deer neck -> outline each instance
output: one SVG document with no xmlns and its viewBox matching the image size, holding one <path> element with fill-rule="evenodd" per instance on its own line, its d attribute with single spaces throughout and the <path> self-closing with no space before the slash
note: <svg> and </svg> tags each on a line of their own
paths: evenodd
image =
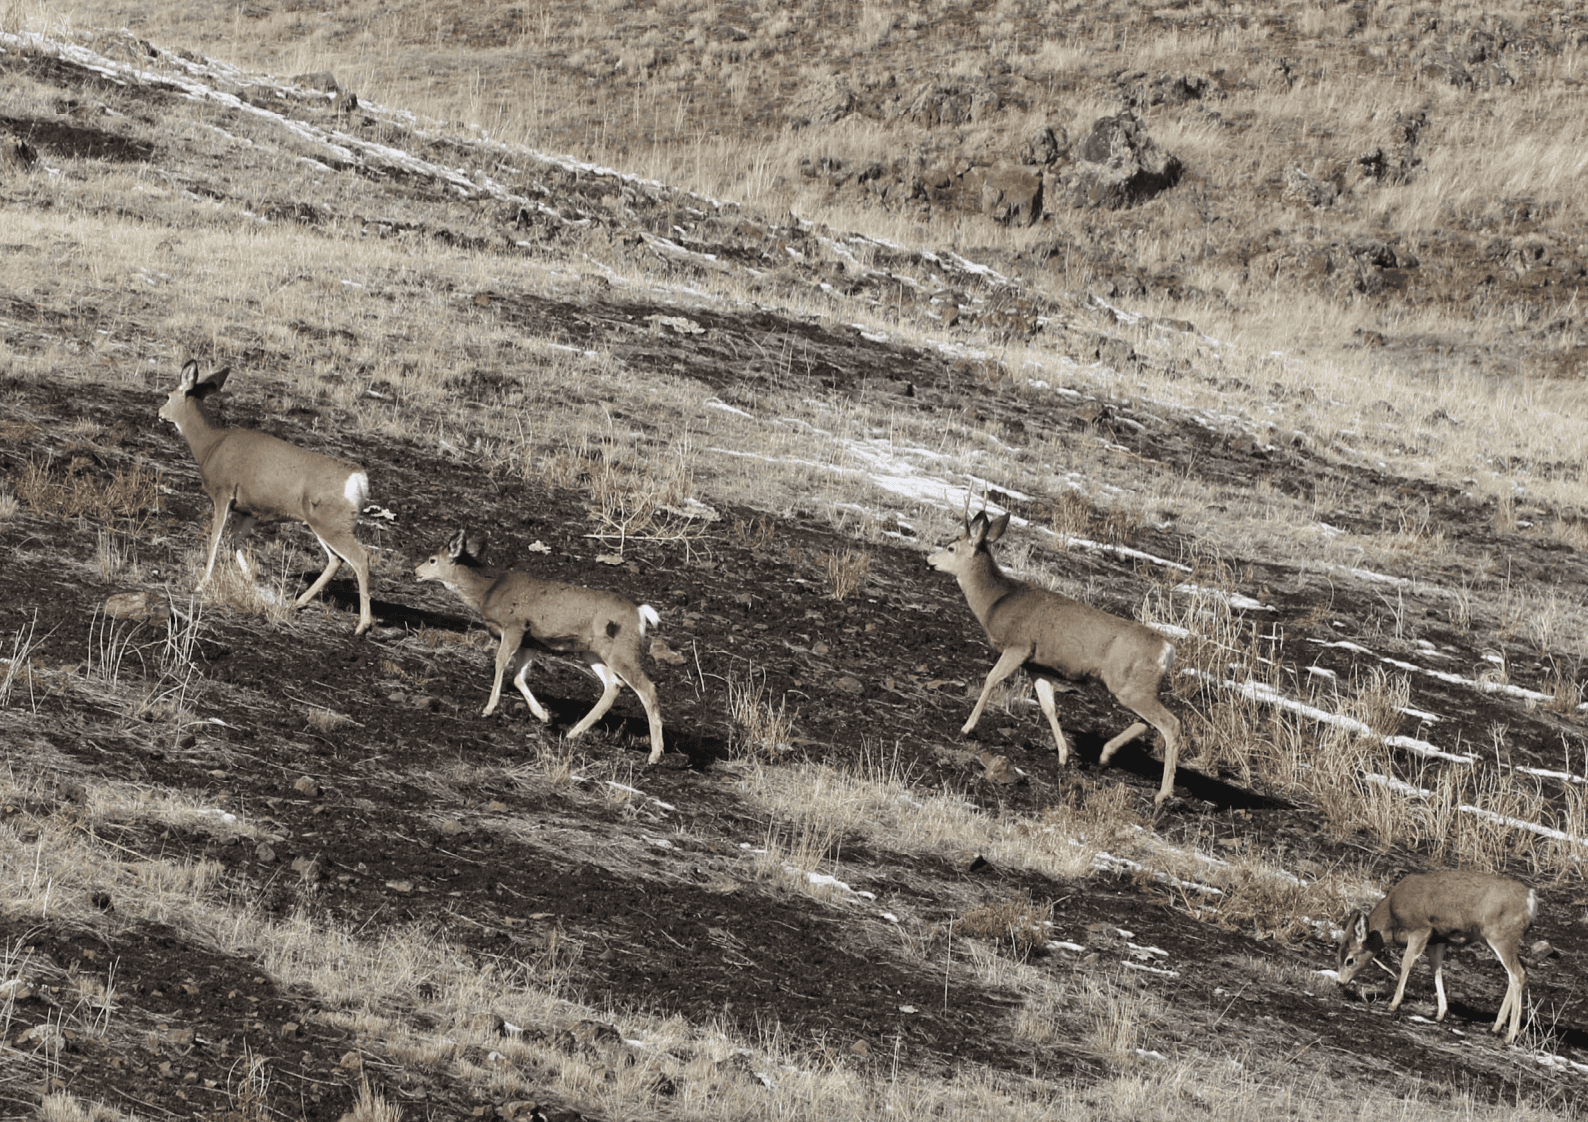
<svg viewBox="0 0 1588 1122">
<path fill-rule="evenodd" d="M 1007 576 L 1000 568 L 990 554 L 980 551 L 957 579 L 975 616 L 984 623 L 995 605 L 1012 591 L 1020 587 L 1020 583 Z"/>
<path fill-rule="evenodd" d="M 189 398 L 173 419 L 176 427 L 188 444 L 197 462 L 202 465 L 210 452 L 219 441 L 225 430 L 213 424 L 200 401 L 195 398 Z"/>
<path fill-rule="evenodd" d="M 501 570 L 480 566 L 456 565 L 442 577 L 442 583 L 477 611 L 483 611 L 487 595 L 503 574 Z"/>
</svg>

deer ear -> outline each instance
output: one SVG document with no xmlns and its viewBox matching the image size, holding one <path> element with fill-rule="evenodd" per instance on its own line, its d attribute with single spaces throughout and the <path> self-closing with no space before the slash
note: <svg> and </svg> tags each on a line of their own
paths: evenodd
<svg viewBox="0 0 1588 1122">
<path fill-rule="evenodd" d="M 230 372 L 229 367 L 224 367 L 198 380 L 189 390 L 190 395 L 202 399 L 221 390 Z"/>
<path fill-rule="evenodd" d="M 1351 934 L 1353 941 L 1358 944 L 1365 944 L 1368 937 L 1368 917 L 1362 913 L 1357 913 Z"/>
<path fill-rule="evenodd" d="M 466 536 L 465 543 L 466 552 L 477 562 L 483 561 L 487 546 L 488 538 L 485 531 L 477 531 Z"/>
<path fill-rule="evenodd" d="M 990 524 L 986 534 L 986 541 L 990 543 L 998 540 L 1007 528 L 1011 517 L 1010 513 L 1006 512 L 1003 516 Z"/>
<path fill-rule="evenodd" d="M 459 529 L 447 544 L 447 550 L 454 561 L 461 557 L 467 550 L 465 539 L 465 533 L 464 529 Z"/>
<path fill-rule="evenodd" d="M 190 392 L 197 380 L 198 370 L 198 363 L 190 358 L 182 367 L 178 390 L 184 392 Z"/>
</svg>

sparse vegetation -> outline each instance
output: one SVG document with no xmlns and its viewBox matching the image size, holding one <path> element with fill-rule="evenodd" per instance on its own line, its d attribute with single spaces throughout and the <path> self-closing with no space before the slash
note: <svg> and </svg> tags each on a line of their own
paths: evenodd
<svg viewBox="0 0 1588 1122">
<path fill-rule="evenodd" d="M 318 12 L 113 1 L 93 9 L 0 9 L 0 275 L 0 529 L 9 593 L 0 622 L 0 865 L 9 888 L 0 962 L 0 1073 L 42 1118 L 204 1109 L 214 1116 L 449 1114 L 835 1118 L 1396 1117 L 1565 1118 L 1576 1098 L 1570 1013 L 1536 1017 L 1514 1051 L 1463 1045 L 1463 1092 L 1420 1080 L 1451 1028 L 1397 1023 L 1320 977 L 1337 917 L 1413 866 L 1489 867 L 1536 883 L 1559 915 L 1582 893 L 1587 429 L 1583 392 L 1580 52 L 1570 17 L 1534 4 L 1491 13 L 1335 5 L 1098 7 L 1081 23 L 1050 5 L 594 5 L 529 10 L 353 3 Z M 520 711 L 479 718 L 493 639 L 412 578 L 413 555 L 465 522 L 486 523 L 540 574 L 644 592 L 683 656 L 657 668 L 674 759 L 642 771 L 629 735 L 604 736 L 578 760 Z M 1121 726 L 1105 691 L 1080 689 L 1060 706 L 1075 756 L 1064 771 L 1018 677 L 967 741 L 957 731 L 988 663 L 979 628 L 956 589 L 923 573 L 918 546 L 976 502 L 1012 511 L 1023 529 L 1009 568 L 1165 632 L 1180 652 L 1168 689 L 1187 741 L 1174 798 L 1152 816 L 1150 745 L 1098 770 L 1097 746 Z M 218 413 L 370 466 L 377 629 L 353 644 L 347 618 L 291 614 L 301 530 L 218 572 L 198 602 L 203 506 L 188 453 L 153 421 L 154 396 L 186 357 L 248 368 L 250 388 Z M 1183 165 L 1175 188 L 1129 207 L 1073 209 L 1083 136 L 1123 110 Z M 982 211 L 998 165 L 1043 168 L 1043 208 L 1028 224 Z M 535 677 L 557 729 L 588 705 L 588 680 L 555 666 Z M 1584 980 L 1570 954 L 1534 969 L 1535 995 L 1559 1003 Z M 169 602 L 169 617 L 112 614 L 106 595 L 131 588 Z M 1338 1035 L 1309 1050 L 1321 1004 Z M 602 724 L 636 732 L 628 698 Z M 351 590 L 331 585 L 326 612 L 351 611 Z"/>
</svg>

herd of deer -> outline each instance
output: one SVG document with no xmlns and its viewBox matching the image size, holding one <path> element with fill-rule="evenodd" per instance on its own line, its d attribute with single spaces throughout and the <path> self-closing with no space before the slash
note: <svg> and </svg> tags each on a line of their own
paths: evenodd
<svg viewBox="0 0 1588 1122">
<path fill-rule="evenodd" d="M 1181 725 L 1157 696 L 1175 658 L 1174 644 L 1151 628 L 1005 575 L 988 549 L 1008 527 L 1009 515 L 991 521 L 984 512 L 967 519 L 961 534 L 926 558 L 931 568 L 954 575 L 998 657 L 961 732 L 973 731 L 995 686 L 1021 668 L 1027 671 L 1064 765 L 1069 750 L 1053 704 L 1056 682 L 1089 678 L 1101 681 L 1118 702 L 1140 718 L 1104 745 L 1101 761 L 1152 726 L 1164 740 L 1164 772 L 1154 805 L 1161 806 L 1172 794 Z M 236 514 L 233 542 L 239 567 L 248 574 L 241 543 L 257 523 L 292 519 L 306 524 L 326 551 L 327 567 L 294 604 L 300 608 L 320 592 L 345 560 L 354 569 L 361 599 L 357 636 L 371 628 L 368 554 L 353 532 L 369 493 L 368 476 L 360 465 L 296 446 L 256 430 L 216 427 L 202 402 L 225 384 L 228 368 L 199 377 L 197 362 L 189 361 L 158 413 L 186 438 L 213 508 L 202 590 L 211 578 L 226 524 Z M 596 705 L 566 735 L 576 738 L 608 712 L 623 684 L 638 694 L 648 717 L 652 764 L 663 755 L 662 723 L 655 688 L 642 667 L 641 639 L 660 622 L 657 611 L 616 594 L 484 566 L 484 535 L 462 530 L 415 568 L 416 579 L 440 581 L 479 613 L 498 642 L 493 687 L 482 717 L 496 711 L 507 672 L 539 721 L 551 719 L 525 683 L 535 653 L 551 653 L 583 659 L 605 688 Z M 1434 971 L 1439 1021 L 1447 1012 L 1441 971 L 1446 948 L 1481 938 L 1495 951 L 1510 979 L 1493 1031 L 1498 1034 L 1509 1017 L 1508 1043 L 1519 1031 L 1527 976 L 1517 952 L 1537 914 L 1537 893 L 1515 880 L 1479 871 L 1447 870 L 1405 877 L 1371 911 L 1348 919 L 1339 949 L 1337 980 L 1345 985 L 1390 943 L 1405 947 L 1399 982 L 1389 1009 L 1399 1008 L 1411 968 L 1426 948 Z"/>
</svg>

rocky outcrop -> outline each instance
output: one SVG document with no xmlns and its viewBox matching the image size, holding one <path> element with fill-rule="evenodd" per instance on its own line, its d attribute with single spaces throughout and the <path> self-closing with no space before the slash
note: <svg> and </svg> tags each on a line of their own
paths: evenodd
<svg viewBox="0 0 1588 1122">
<path fill-rule="evenodd" d="M 832 124 L 852 113 L 856 106 L 856 95 L 846 80 L 837 76 L 828 76 L 806 85 L 792 101 L 785 114 L 791 124 L 798 128 L 807 127 L 814 124 Z"/>
<path fill-rule="evenodd" d="M 1075 148 L 1076 162 L 1065 176 L 1065 193 L 1072 206 L 1080 208 L 1117 210 L 1137 205 L 1149 200 L 1178 183 L 1183 171 L 1180 160 L 1157 144 L 1146 132 L 1141 120 L 1134 113 L 1126 112 L 1097 120 Z"/>
<path fill-rule="evenodd" d="M 1028 226 L 1036 222 L 1041 215 L 1043 190 L 1043 176 L 1038 168 L 1015 165 L 1004 165 L 987 172 L 981 191 L 981 209 L 984 214 L 1003 224 Z"/>
</svg>

